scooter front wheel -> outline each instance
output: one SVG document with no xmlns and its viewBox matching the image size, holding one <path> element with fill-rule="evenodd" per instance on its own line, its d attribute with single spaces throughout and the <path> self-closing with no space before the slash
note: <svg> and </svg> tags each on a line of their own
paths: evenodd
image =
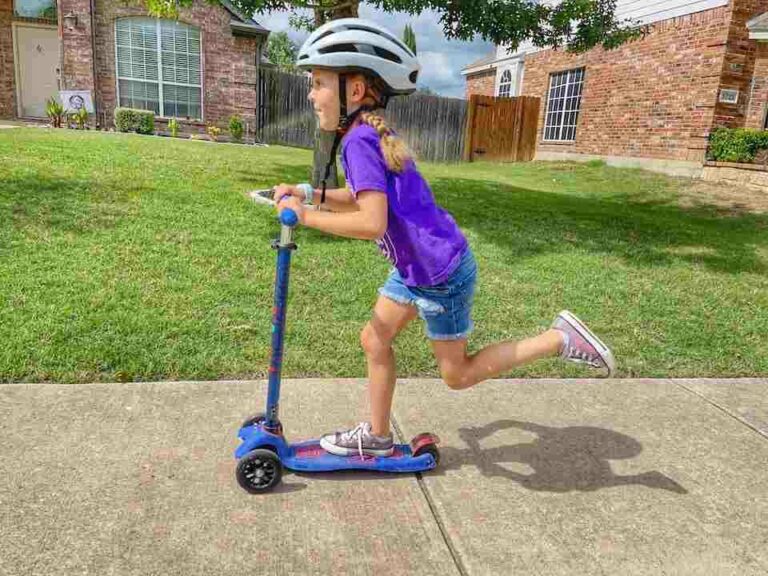
<svg viewBox="0 0 768 576">
<path fill-rule="evenodd" d="M 254 494 L 269 491 L 280 483 L 282 475 L 282 465 L 280 459 L 273 451 L 266 449 L 254 449 L 238 461 L 236 472 L 236 477 L 240 486 L 247 491 Z"/>
</svg>

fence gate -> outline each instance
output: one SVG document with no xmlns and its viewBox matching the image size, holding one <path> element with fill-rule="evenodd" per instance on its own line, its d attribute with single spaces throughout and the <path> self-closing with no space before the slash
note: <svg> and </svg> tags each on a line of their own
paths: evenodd
<svg viewBox="0 0 768 576">
<path fill-rule="evenodd" d="M 472 94 L 469 104 L 467 122 L 467 132 L 465 137 L 464 160 L 471 161 L 479 159 L 502 161 L 531 161 L 535 154 L 540 98 L 534 97 L 499 98 Z"/>
</svg>

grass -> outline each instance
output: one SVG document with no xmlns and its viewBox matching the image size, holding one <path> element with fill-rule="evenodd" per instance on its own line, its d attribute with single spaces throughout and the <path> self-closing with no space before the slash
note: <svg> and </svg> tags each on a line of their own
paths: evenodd
<svg viewBox="0 0 768 576">
<path fill-rule="evenodd" d="M 278 231 L 273 213 L 244 199 L 243 191 L 279 182 L 307 180 L 312 153 L 282 147 L 258 148 L 125 135 L 15 128 L 0 134 L 0 381 L 89 381 L 244 378 L 264 377 L 268 359 L 274 254 L 268 245 Z M 423 165 L 439 202 L 453 213 L 471 241 L 480 264 L 480 282 L 475 314 L 477 329 L 469 344 L 474 349 L 502 338 L 520 338 L 544 330 L 561 308 L 575 311 L 613 346 L 624 377 L 768 375 L 768 216 L 746 210 L 725 210 L 709 187 L 692 194 L 690 182 L 638 171 L 614 169 L 597 162 L 590 165 L 535 163 L 512 165 L 478 163 L 458 166 Z M 389 267 L 371 243 L 334 238 L 300 229 L 291 285 L 285 375 L 359 377 L 366 371 L 357 338 Z M 436 375 L 436 368 L 419 322 L 402 334 L 396 349 L 401 376 Z M 590 372 L 555 361 L 546 361 L 512 372 L 512 376 L 583 376 Z"/>
</svg>

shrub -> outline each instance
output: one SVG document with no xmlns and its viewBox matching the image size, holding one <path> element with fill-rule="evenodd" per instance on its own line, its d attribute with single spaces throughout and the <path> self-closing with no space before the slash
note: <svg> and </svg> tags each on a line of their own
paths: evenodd
<svg viewBox="0 0 768 576">
<path fill-rule="evenodd" d="M 768 149 L 768 131 L 759 131 L 740 128 L 736 129 L 718 128 L 710 134 L 708 154 L 709 158 L 716 161 L 749 163 L 753 161 L 758 151 L 764 149 Z"/>
<path fill-rule="evenodd" d="M 154 131 L 154 112 L 145 110 L 122 108 L 115 108 L 115 125 L 118 131 L 123 132 L 135 132 L 141 134 L 152 134 Z"/>
<path fill-rule="evenodd" d="M 175 138 L 178 136 L 179 128 L 179 124 L 177 119 L 175 118 L 171 118 L 168 123 L 168 128 L 170 132 L 172 137 Z"/>
<path fill-rule="evenodd" d="M 83 107 L 74 112 L 69 115 L 70 120 L 75 122 L 77 129 L 81 130 L 85 129 L 89 116 L 89 115 L 85 107 Z"/>
<path fill-rule="evenodd" d="M 235 141 L 239 142 L 242 140 L 244 131 L 244 124 L 242 119 L 236 115 L 232 115 L 229 120 L 229 130 L 232 137 Z"/>
<path fill-rule="evenodd" d="M 60 128 L 62 125 L 62 121 L 65 114 L 65 110 L 62 104 L 57 101 L 53 96 L 46 101 L 45 111 L 54 128 Z"/>
<path fill-rule="evenodd" d="M 221 132 L 221 128 L 218 127 L 212 124 L 209 124 L 206 129 L 208 135 L 213 142 L 217 141 L 219 136 Z"/>
</svg>

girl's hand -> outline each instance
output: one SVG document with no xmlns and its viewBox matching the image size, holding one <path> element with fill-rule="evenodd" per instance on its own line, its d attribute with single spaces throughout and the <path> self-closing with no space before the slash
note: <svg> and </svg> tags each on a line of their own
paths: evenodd
<svg viewBox="0 0 768 576">
<path fill-rule="evenodd" d="M 303 191 L 295 186 L 283 183 L 273 188 L 274 192 L 273 199 L 278 205 L 283 197 L 290 196 L 295 197 L 302 201 L 305 199 Z"/>
<path fill-rule="evenodd" d="M 300 199 L 294 196 L 284 196 L 282 202 L 277 203 L 277 210 L 279 215 L 287 208 L 292 209 L 297 215 L 299 223 L 303 225 L 305 222 L 305 206 Z"/>
</svg>

